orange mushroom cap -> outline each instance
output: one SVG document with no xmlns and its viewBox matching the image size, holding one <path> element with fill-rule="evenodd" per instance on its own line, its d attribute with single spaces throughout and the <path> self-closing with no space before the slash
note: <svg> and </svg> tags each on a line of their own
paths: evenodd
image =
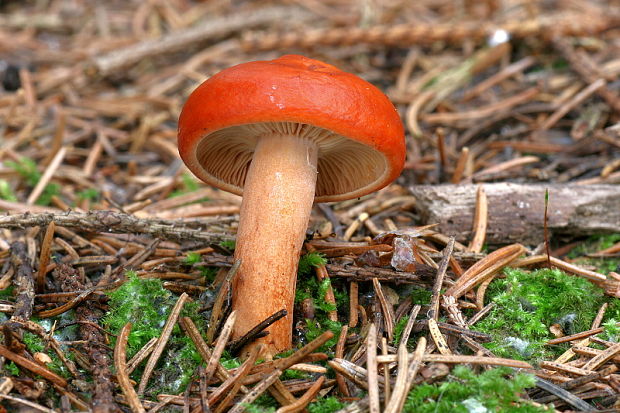
<svg viewBox="0 0 620 413">
<path fill-rule="evenodd" d="M 178 144 L 180 155 L 190 170 L 203 181 L 241 196 L 246 175 L 257 138 L 268 133 L 282 133 L 315 140 L 319 148 L 318 173 L 315 200 L 319 202 L 338 201 L 361 196 L 382 188 L 396 178 L 402 172 L 405 156 L 404 129 L 398 113 L 387 97 L 377 88 L 363 79 L 322 62 L 299 55 L 287 55 L 271 61 L 258 61 L 240 64 L 224 70 L 205 81 L 189 97 L 182 110 L 179 121 Z"/>
</svg>

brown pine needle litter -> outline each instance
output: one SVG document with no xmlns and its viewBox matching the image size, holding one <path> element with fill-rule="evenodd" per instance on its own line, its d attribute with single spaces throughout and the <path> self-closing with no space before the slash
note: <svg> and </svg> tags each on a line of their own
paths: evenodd
<svg viewBox="0 0 620 413">
<path fill-rule="evenodd" d="M 620 9 L 615 1 L 528 2 L 518 1 L 358 1 L 354 0 L 245 2 L 178 0 L 96 2 L 51 0 L 34 2 L 0 1 L 0 313 L 4 313 L 0 346 L 0 411 L 187 412 L 240 412 L 250 408 L 280 412 L 326 411 L 398 413 L 405 410 L 412 390 L 455 380 L 454 366 L 464 365 L 479 373 L 501 366 L 536 377 L 535 385 L 519 394 L 522 402 L 545 411 L 620 410 L 620 358 L 618 304 L 620 294 Z M 196 181 L 177 154 L 177 122 L 182 104 L 197 85 L 224 68 L 254 60 L 270 60 L 284 54 L 304 54 L 360 76 L 379 87 L 395 105 L 406 129 L 407 156 L 404 173 L 390 186 L 359 199 L 315 205 L 299 260 L 310 262 L 308 272 L 299 275 L 293 318 L 294 349 L 275 358 L 265 357 L 260 346 L 246 350 L 270 325 L 290 316 L 284 309 L 267 317 L 241 338 L 232 335 L 238 314 L 230 309 L 239 261 L 232 258 L 242 199 Z M 545 325 L 545 358 L 504 359 L 492 351 L 493 334 L 481 326 L 501 311 L 495 286 L 507 280 L 512 268 L 528 271 L 549 266 L 580 279 L 602 295 L 583 328 L 575 329 L 570 321 L 555 319 Z M 123 320 L 115 330 L 109 320 L 117 315 L 110 296 L 133 282 L 156 286 L 165 297 L 148 298 L 149 310 L 159 315 L 145 339 L 139 320 Z M 524 301 L 517 304 L 527 313 L 534 304 Z M 544 191 L 550 192 L 546 213 Z"/>
</svg>

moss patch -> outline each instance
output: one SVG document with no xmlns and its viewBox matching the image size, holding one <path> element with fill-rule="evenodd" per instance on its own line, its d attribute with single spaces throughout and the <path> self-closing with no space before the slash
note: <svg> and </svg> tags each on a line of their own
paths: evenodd
<svg viewBox="0 0 620 413">
<path fill-rule="evenodd" d="M 493 337 L 493 341 L 485 345 L 498 356 L 532 361 L 553 358 L 565 350 L 565 346 L 550 347 L 542 345 L 548 340 L 554 338 L 549 329 L 552 324 L 560 324 L 565 334 L 570 334 L 588 329 L 600 306 L 606 301 L 615 302 L 619 300 L 603 296 L 602 290 L 586 280 L 575 276 L 571 276 L 555 269 L 543 269 L 531 272 L 507 268 L 505 278 L 492 281 L 486 296 L 487 300 L 496 304 L 488 316 L 474 326 L 475 329 L 489 334 Z M 606 319 L 613 318 L 617 313 L 618 305 L 614 303 L 613 310 L 607 313 Z"/>
<path fill-rule="evenodd" d="M 127 357 L 130 358 L 152 338 L 158 337 L 177 299 L 172 293 L 162 287 L 162 282 L 158 279 L 142 279 L 137 277 L 135 273 L 129 272 L 127 281 L 122 286 L 108 294 L 110 298 L 110 309 L 104 320 L 104 324 L 115 336 L 127 322 L 132 322 L 132 329 L 128 339 Z M 174 329 L 150 382 L 150 386 L 147 392 L 151 395 L 162 393 L 177 393 L 183 391 L 202 360 L 193 343 L 180 329 L 177 324 Z M 191 317 L 199 328 L 204 327 L 205 323 L 204 319 L 198 315 L 199 301 L 185 303 L 181 316 Z M 133 373 L 132 378 L 139 380 L 142 371 L 140 367 Z"/>
<path fill-rule="evenodd" d="M 535 380 L 533 376 L 524 374 L 518 374 L 510 378 L 511 369 L 505 368 L 490 369 L 477 376 L 471 369 L 464 366 L 456 366 L 448 380 L 437 384 L 423 384 L 412 389 L 409 394 L 403 409 L 404 412 L 419 413 L 467 413 L 475 411 L 508 412 L 521 412 L 525 413 L 544 412 L 545 408 L 537 407 L 523 400 L 519 396 L 526 388 L 534 386 Z"/>
</svg>

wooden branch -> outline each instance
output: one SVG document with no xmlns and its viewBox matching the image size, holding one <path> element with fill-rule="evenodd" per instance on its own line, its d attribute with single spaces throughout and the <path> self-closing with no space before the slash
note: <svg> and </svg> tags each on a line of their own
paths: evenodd
<svg viewBox="0 0 620 413">
<path fill-rule="evenodd" d="M 141 233 L 161 238 L 183 241 L 200 241 L 210 243 L 217 243 L 235 238 L 229 234 L 209 232 L 202 229 L 211 225 L 215 226 L 226 221 L 211 218 L 198 220 L 193 219 L 183 220 L 141 219 L 131 215 L 112 211 L 91 211 L 86 213 L 70 212 L 61 213 L 21 214 L 0 216 L 0 228 L 24 228 L 38 226 L 47 226 L 53 220 L 58 227 L 75 227 L 87 232 Z"/>
<path fill-rule="evenodd" d="M 488 198 L 488 213 L 487 242 L 493 244 L 505 244 L 515 242 L 533 245 L 543 241 L 543 228 L 545 189 L 549 188 L 549 212 L 548 223 L 549 229 L 554 235 L 569 234 L 573 236 L 620 232 L 620 187 L 616 185 L 530 184 L 495 183 L 483 185 Z M 439 232 L 456 237 L 458 241 L 464 242 L 470 238 L 475 206 L 476 192 L 479 185 L 441 185 L 439 186 L 413 186 L 411 191 L 418 201 L 416 205 L 426 224 L 437 223 Z"/>
<path fill-rule="evenodd" d="M 268 7 L 257 10 L 236 13 L 232 15 L 216 19 L 203 21 L 195 26 L 185 29 L 176 31 L 155 39 L 149 39 L 109 53 L 105 55 L 94 58 L 87 67 L 94 68 L 96 75 L 107 76 L 147 58 L 184 50 L 227 35 L 239 30 L 259 26 L 274 21 L 285 19 L 300 19 L 304 14 L 302 10 L 288 7 Z"/>
</svg>

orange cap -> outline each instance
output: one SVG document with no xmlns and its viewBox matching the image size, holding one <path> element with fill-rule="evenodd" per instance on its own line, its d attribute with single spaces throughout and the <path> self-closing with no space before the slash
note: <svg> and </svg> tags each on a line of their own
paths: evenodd
<svg viewBox="0 0 620 413">
<path fill-rule="evenodd" d="M 316 197 L 317 202 L 336 201 L 358 197 L 379 189 L 391 182 L 402 172 L 405 156 L 404 130 L 398 113 L 387 97 L 377 88 L 363 79 L 322 62 L 299 55 L 287 55 L 271 61 L 258 61 L 240 64 L 224 70 L 205 81 L 190 95 L 181 113 L 179 121 L 178 142 L 180 155 L 191 171 L 203 181 L 233 193 L 241 194 L 256 140 L 266 133 L 283 133 L 315 140 L 319 147 L 318 171 Z"/>
</svg>

